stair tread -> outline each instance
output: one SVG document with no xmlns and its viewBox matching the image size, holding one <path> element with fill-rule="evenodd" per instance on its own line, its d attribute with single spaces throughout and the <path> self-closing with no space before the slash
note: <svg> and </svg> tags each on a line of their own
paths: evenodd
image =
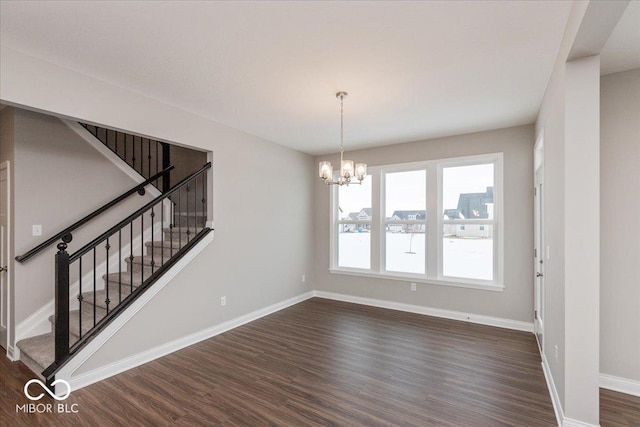
<svg viewBox="0 0 640 427">
<path fill-rule="evenodd" d="M 172 257 L 168 256 L 161 257 L 159 256 L 144 255 L 146 256 L 135 256 L 132 261 L 130 258 L 126 258 L 126 262 L 136 264 L 142 264 L 146 266 L 151 266 L 152 260 L 158 268 L 164 263 L 168 261 Z"/>
<path fill-rule="evenodd" d="M 49 333 L 45 334 L 24 339 L 18 342 L 17 345 L 21 352 L 30 358 L 42 368 L 41 370 L 43 370 L 52 364 L 55 358 L 54 352 L 55 346 L 55 337 L 53 333 Z M 40 374 L 40 371 L 35 373 Z"/>
<path fill-rule="evenodd" d="M 131 273 L 126 271 L 121 272 L 111 273 L 108 275 L 104 275 L 103 278 L 113 284 L 121 283 L 124 285 L 129 285 L 133 284 L 134 287 L 140 286 L 142 280 L 139 275 L 133 274 L 133 282 Z"/>
<path fill-rule="evenodd" d="M 80 318 L 80 310 L 74 310 L 69 312 L 69 322 L 70 344 L 71 346 L 78 340 L 80 333 L 79 316 Z M 83 337 L 94 325 L 93 320 L 93 310 L 85 307 L 91 307 L 86 305 L 82 310 L 82 333 Z M 95 322 L 96 324 L 104 317 L 97 312 Z M 49 319 L 55 329 L 54 314 Z"/>
<path fill-rule="evenodd" d="M 170 233 L 173 229 L 173 234 L 176 235 L 180 234 L 184 235 L 188 229 L 192 231 L 196 229 L 198 230 L 196 231 L 201 231 L 204 227 L 199 226 L 197 227 L 192 226 L 190 227 L 175 226 L 177 227 L 169 228 L 163 228 L 163 232 L 168 233 Z"/>
<path fill-rule="evenodd" d="M 119 304 L 119 297 L 121 296 L 122 300 L 131 294 L 129 287 L 123 285 L 121 294 L 120 296 L 117 291 L 114 294 L 110 288 L 109 297 L 110 302 L 109 309 L 112 310 Z M 95 292 L 95 305 L 102 308 L 106 310 L 107 308 L 106 299 L 107 297 L 106 290 L 99 290 Z M 83 293 L 83 302 L 89 304 L 93 305 L 94 291 Z"/>
<path fill-rule="evenodd" d="M 160 248 L 162 247 L 170 249 L 178 250 L 186 244 L 186 241 L 193 239 L 197 233 L 192 232 L 187 239 L 187 235 L 183 235 L 182 243 L 180 240 L 175 240 L 149 241 L 145 243 L 145 246 L 149 248 L 151 247 Z"/>
</svg>

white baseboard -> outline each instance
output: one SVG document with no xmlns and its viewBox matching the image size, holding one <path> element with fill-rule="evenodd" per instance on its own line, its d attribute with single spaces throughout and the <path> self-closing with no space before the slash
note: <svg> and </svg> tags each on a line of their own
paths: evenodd
<svg viewBox="0 0 640 427">
<path fill-rule="evenodd" d="M 551 399 L 556 417 L 558 424 L 558 426 L 563 427 L 564 414 L 561 402 L 547 361 L 546 357 L 542 352 L 541 356 L 542 360 L 542 367 L 544 375 L 548 388 Z"/>
<path fill-rule="evenodd" d="M 92 371 L 81 374 L 77 376 L 72 376 L 70 382 L 72 390 L 76 391 L 81 388 L 141 365 L 161 357 L 215 336 L 278 311 L 299 303 L 313 297 L 312 291 L 297 296 L 222 323 L 137 354 Z"/>
<path fill-rule="evenodd" d="M 6 351 L 7 358 L 12 361 L 17 361 L 19 358 L 19 349 L 16 347 L 11 346 L 7 346 L 7 353 Z"/>
<path fill-rule="evenodd" d="M 321 291 L 314 291 L 314 296 L 322 298 L 365 305 L 431 316 L 450 319 L 491 326 L 527 332 L 533 332 L 533 323 L 488 316 L 473 314 L 422 306 L 408 304 L 341 294 Z"/>
<path fill-rule="evenodd" d="M 599 379 L 599 386 L 606 389 L 628 394 L 640 397 L 640 381 L 627 379 L 613 376 L 601 373 Z"/>
<path fill-rule="evenodd" d="M 569 418 L 565 417 L 563 422 L 562 427 L 600 427 L 599 423 L 598 425 L 583 422 Z"/>
<path fill-rule="evenodd" d="M 592 424 L 573 419 L 565 416 L 561 402 L 545 355 L 541 353 L 542 363 L 542 367 L 544 375 L 549 391 L 557 421 L 559 427 L 600 427 L 599 424 Z"/>
</svg>

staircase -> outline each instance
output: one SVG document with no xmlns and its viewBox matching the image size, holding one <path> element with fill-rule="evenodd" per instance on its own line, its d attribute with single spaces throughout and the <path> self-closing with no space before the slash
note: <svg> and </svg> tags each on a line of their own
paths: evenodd
<svg viewBox="0 0 640 427">
<path fill-rule="evenodd" d="M 146 253 L 135 256 L 131 260 L 128 256 L 123 261 L 126 265 L 126 270 L 103 275 L 104 289 L 82 293 L 82 298 L 78 298 L 82 309 L 69 311 L 69 342 L 73 344 L 79 342 L 81 336 L 86 336 L 97 323 L 106 317 L 107 313 L 113 309 L 114 301 L 119 304 L 129 296 L 144 283 L 144 278 L 152 275 L 156 269 L 157 262 L 165 263 L 200 232 L 205 228 L 204 217 L 200 217 L 196 225 L 193 221 L 190 228 L 182 227 L 163 228 L 163 241 L 149 241 L 145 243 Z M 55 362 L 55 334 L 51 332 L 19 341 L 17 345 L 20 350 L 20 360 L 41 378 L 44 370 Z M 55 328 L 55 315 L 49 318 L 52 325 L 52 332 Z M 109 289 L 110 303 L 107 304 L 107 289 Z M 184 221 L 184 217 L 178 216 Z"/>
<path fill-rule="evenodd" d="M 15 259 L 23 263 L 46 247 L 57 242 L 55 289 L 57 311 L 49 319 L 52 332 L 23 339 L 17 343 L 20 353 L 20 360 L 40 377 L 50 383 L 54 381 L 56 372 L 162 276 L 169 268 L 211 230 L 206 225 L 206 175 L 212 164 L 208 163 L 171 188 L 167 188 L 168 179 L 163 179 L 174 167 L 147 173 L 146 180 L 30 251 Z M 161 183 L 163 194 L 128 216 L 72 254 L 66 251 L 72 239 L 72 232 L 103 213 L 114 205 L 136 193 L 144 194 L 144 186 Z M 77 287 L 77 304 L 70 304 L 70 293 Z M 186 206 L 186 211 L 177 210 L 178 206 Z"/>
</svg>

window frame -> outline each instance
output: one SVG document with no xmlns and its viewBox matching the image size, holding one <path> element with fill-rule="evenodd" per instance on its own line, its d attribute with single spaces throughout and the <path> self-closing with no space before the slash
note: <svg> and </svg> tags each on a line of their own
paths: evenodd
<svg viewBox="0 0 640 427">
<path fill-rule="evenodd" d="M 496 291 L 504 291 L 504 259 L 503 249 L 504 245 L 503 164 L 503 153 L 491 153 L 487 154 L 369 167 L 367 179 L 372 179 L 371 200 L 372 216 L 370 221 L 347 221 L 338 219 L 338 186 L 333 186 L 330 190 L 330 264 L 329 269 L 331 273 L 405 281 Z M 447 167 L 465 166 L 494 163 L 494 204 L 493 219 L 461 220 L 445 220 L 443 213 L 443 169 Z M 463 224 L 493 225 L 493 281 L 443 276 L 443 224 L 459 222 Z M 387 221 L 385 217 L 385 173 L 413 171 L 414 170 L 426 170 L 426 220 Z M 386 226 L 390 223 L 425 224 L 425 274 L 407 273 L 386 270 Z M 338 228 L 340 223 L 370 223 L 370 269 L 338 267 Z"/>
</svg>

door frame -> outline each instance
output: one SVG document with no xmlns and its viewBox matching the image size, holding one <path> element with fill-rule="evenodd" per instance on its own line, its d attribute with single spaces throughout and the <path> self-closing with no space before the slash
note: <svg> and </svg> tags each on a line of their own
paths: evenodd
<svg viewBox="0 0 640 427">
<path fill-rule="evenodd" d="M 546 305 L 545 272 L 544 253 L 545 255 L 545 211 L 544 194 L 545 190 L 544 183 L 544 129 L 538 137 L 534 146 L 534 260 L 534 267 L 533 271 L 534 275 L 534 332 L 541 353 L 544 354 L 544 320 L 546 319 L 545 310 Z"/>
<path fill-rule="evenodd" d="M 11 239 L 12 222 L 11 211 L 11 167 L 9 161 L 5 161 L 0 164 L 0 170 L 6 170 L 6 181 L 7 191 L 6 195 L 7 221 L 7 229 L 2 237 L 6 244 L 6 255 L 8 271 L 4 272 L 5 278 L 5 284 L 7 288 L 7 299 L 6 303 L 7 317 L 7 321 L 6 325 L 7 331 L 6 355 L 12 360 L 14 360 L 14 348 L 12 344 L 13 335 L 12 314 L 12 307 L 13 291 L 12 287 L 13 259 Z"/>
</svg>

